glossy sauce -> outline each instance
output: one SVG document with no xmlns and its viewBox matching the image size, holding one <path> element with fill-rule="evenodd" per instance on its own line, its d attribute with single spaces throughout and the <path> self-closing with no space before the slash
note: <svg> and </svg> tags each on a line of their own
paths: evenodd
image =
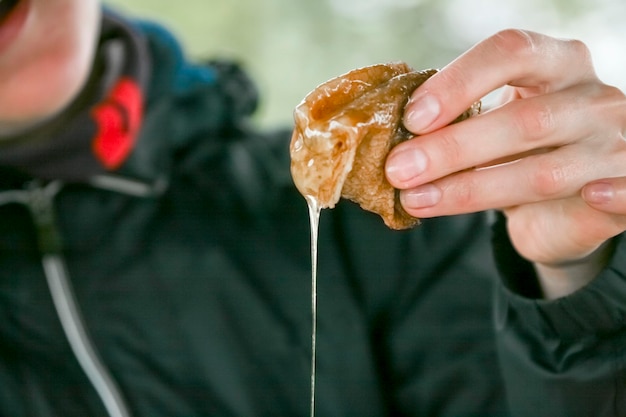
<svg viewBox="0 0 626 417">
<path fill-rule="evenodd" d="M 389 151 L 394 144 L 411 136 L 400 127 L 404 108 L 411 92 L 434 72 L 413 72 L 405 63 L 377 65 L 358 69 L 324 83 L 307 95 L 294 111 L 295 126 L 290 144 L 291 172 L 295 185 L 307 202 L 310 221 L 312 274 L 311 279 L 311 305 L 312 309 L 310 417 L 315 417 L 317 307 L 317 265 L 319 221 L 321 209 L 334 207 L 342 196 L 360 204 L 362 208 L 381 214 L 387 225 L 393 228 L 404 228 L 416 224 L 417 220 L 402 212 L 396 213 L 396 191 L 386 180 L 384 173 L 384 162 Z"/>
<path fill-rule="evenodd" d="M 311 285 L 311 317 L 312 321 L 311 340 L 311 361 L 310 384 L 310 416 L 315 417 L 315 393 L 316 371 L 316 346 L 317 324 L 317 265 L 318 243 L 319 221 L 321 209 L 317 199 L 311 196 L 306 196 L 310 222 L 311 240 L 311 262 L 312 266 Z"/>
<path fill-rule="evenodd" d="M 333 208 L 341 196 L 341 191 L 350 172 L 363 134 L 372 123 L 385 126 L 387 130 L 392 130 L 394 122 L 386 112 L 381 113 L 372 105 L 363 105 L 347 113 L 342 112 L 353 101 L 367 92 L 373 90 L 392 76 L 408 71 L 408 67 L 401 65 L 385 65 L 357 70 L 347 77 L 340 77 L 330 81 L 312 92 L 296 108 L 294 114 L 295 126 L 290 147 L 292 177 L 296 186 L 307 202 L 310 223 L 311 251 L 311 357 L 310 384 L 310 416 L 315 417 L 316 377 L 317 298 L 317 266 L 319 221 L 322 208 Z"/>
</svg>

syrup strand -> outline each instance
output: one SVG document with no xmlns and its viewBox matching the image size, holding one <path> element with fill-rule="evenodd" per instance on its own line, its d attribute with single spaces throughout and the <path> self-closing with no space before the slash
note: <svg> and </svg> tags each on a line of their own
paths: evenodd
<svg viewBox="0 0 626 417">
<path fill-rule="evenodd" d="M 311 338 L 311 362 L 310 385 L 310 417 L 315 417 L 315 395 L 316 373 L 316 345 L 317 323 L 317 263 L 318 241 L 319 220 L 321 211 L 317 200 L 311 196 L 306 197 L 309 214 L 311 233 L 311 263 L 312 267 L 311 286 L 311 319 L 312 323 Z"/>
</svg>

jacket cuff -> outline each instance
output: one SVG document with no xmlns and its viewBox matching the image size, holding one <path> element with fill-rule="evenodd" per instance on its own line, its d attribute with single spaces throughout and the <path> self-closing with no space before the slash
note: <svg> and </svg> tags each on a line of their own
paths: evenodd
<svg viewBox="0 0 626 417">
<path fill-rule="evenodd" d="M 510 324 L 511 318 L 520 326 L 540 332 L 542 337 L 555 338 L 560 340 L 577 339 L 593 336 L 606 335 L 626 326 L 626 240 L 623 235 L 616 237 L 615 250 L 609 263 L 596 278 L 584 287 L 567 296 L 553 300 L 541 300 L 541 293 L 536 273 L 532 264 L 518 255 L 509 239 L 504 216 L 499 216 L 493 227 L 493 244 L 494 256 L 501 280 L 497 293 L 496 304 L 496 327 L 500 330 Z"/>
</svg>

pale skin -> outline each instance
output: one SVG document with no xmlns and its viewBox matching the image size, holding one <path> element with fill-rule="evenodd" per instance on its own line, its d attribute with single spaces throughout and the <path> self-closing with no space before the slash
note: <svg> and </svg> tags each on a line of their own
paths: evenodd
<svg viewBox="0 0 626 417">
<path fill-rule="evenodd" d="M 99 29 L 100 3 L 96 0 L 21 0 L 19 7 L 23 8 L 24 17 L 0 24 L 0 137 L 25 129 L 55 115 L 71 102 L 85 83 L 92 64 L 96 39 Z"/>
<path fill-rule="evenodd" d="M 498 209 L 506 214 L 509 234 L 516 250 L 535 265 L 545 298 L 556 298 L 570 294 L 589 283 L 608 262 L 611 251 L 610 239 L 626 230 L 626 98 L 623 92 L 600 81 L 595 73 L 587 47 L 581 41 L 557 39 L 536 33 L 518 30 L 505 30 L 481 42 L 444 68 L 415 91 L 405 111 L 405 127 L 418 136 L 396 147 L 389 155 L 386 167 L 387 176 L 392 185 L 401 190 L 401 202 L 408 213 L 423 218 Z M 504 86 L 502 104 L 460 124 L 445 127 L 458 114 L 488 93 Z"/>
<path fill-rule="evenodd" d="M 497 34 L 478 44 L 429 80 L 415 92 L 406 113 L 406 128 L 420 136 L 397 147 L 388 158 L 387 173 L 390 182 L 402 191 L 403 204 L 408 212 L 422 218 L 501 208 L 508 217 L 510 236 L 520 254 L 536 264 L 546 296 L 552 298 L 568 294 L 586 284 L 606 263 L 611 246 L 605 243 L 626 228 L 626 144 L 622 135 L 626 121 L 626 100 L 623 93 L 597 79 L 586 47 L 581 42 L 559 40 L 534 33 L 511 30 Z M 23 22 L 13 27 L 2 21 L 0 32 L 0 138 L 29 128 L 58 114 L 75 98 L 85 83 L 91 68 L 99 29 L 100 3 L 96 0 L 20 0 L 25 12 Z M 444 127 L 460 112 L 492 90 L 507 85 L 503 106 L 458 125 Z M 478 170 L 472 168 L 517 159 L 514 163 Z"/>
</svg>

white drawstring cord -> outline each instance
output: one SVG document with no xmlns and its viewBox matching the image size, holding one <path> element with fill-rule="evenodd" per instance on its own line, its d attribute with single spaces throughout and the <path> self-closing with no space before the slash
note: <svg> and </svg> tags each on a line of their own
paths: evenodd
<svg viewBox="0 0 626 417">
<path fill-rule="evenodd" d="M 81 314 L 75 300 L 74 294 L 68 279 L 68 274 L 63 259 L 57 255 L 44 255 L 42 261 L 46 277 L 55 307 L 68 341 L 76 358 L 101 399 L 110 417 L 130 417 L 130 413 L 127 408 L 117 385 L 98 356 L 85 329 Z"/>
<path fill-rule="evenodd" d="M 101 360 L 89 337 L 69 279 L 69 274 L 59 248 L 53 246 L 59 245 L 53 210 L 53 201 L 55 196 L 61 189 L 63 184 L 57 180 L 44 187 L 34 186 L 25 190 L 13 190 L 0 193 L 0 205 L 15 203 L 26 205 L 30 210 L 40 233 L 40 245 L 52 245 L 52 248 L 43 248 L 42 264 L 49 289 L 56 311 L 69 344 L 81 367 L 100 398 L 110 417 L 130 417 L 131 415 L 116 383 Z"/>
</svg>

